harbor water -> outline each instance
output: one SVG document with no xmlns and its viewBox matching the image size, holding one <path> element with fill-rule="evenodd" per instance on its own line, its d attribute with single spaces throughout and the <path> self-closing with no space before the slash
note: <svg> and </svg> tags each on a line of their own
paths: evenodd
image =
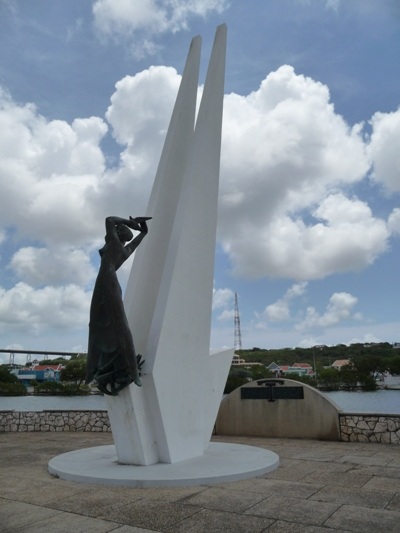
<svg viewBox="0 0 400 533">
<path fill-rule="evenodd" d="M 91 395 L 89 396 L 76 396 L 72 397 L 52 396 L 33 396 L 11 397 L 0 397 L 0 410 L 31 411 L 54 410 L 106 410 L 105 398 L 101 395 Z M 391 414 L 400 414 L 400 390 L 379 390 L 374 392 L 350 392 L 344 391 L 326 392 L 322 393 L 331 400 L 343 411 L 352 413 Z"/>
</svg>

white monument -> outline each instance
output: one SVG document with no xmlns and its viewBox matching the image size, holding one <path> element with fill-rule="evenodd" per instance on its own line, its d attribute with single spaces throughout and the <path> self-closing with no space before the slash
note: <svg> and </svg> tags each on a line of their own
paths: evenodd
<svg viewBox="0 0 400 533">
<path fill-rule="evenodd" d="M 148 235 L 136 252 L 124 300 L 125 309 L 133 336 L 136 352 L 142 354 L 145 361 L 142 371 L 142 387 L 132 385 L 106 400 L 115 446 L 88 449 L 64 454 L 50 461 L 49 470 L 63 478 L 96 483 L 115 483 L 138 485 L 186 484 L 240 479 L 270 471 L 278 466 L 278 456 L 267 450 L 229 444 L 209 443 L 235 349 L 209 354 L 216 231 L 226 44 L 226 25 L 221 25 L 217 29 L 201 102 L 196 116 L 201 38 L 196 36 L 192 41 L 148 206 L 146 216 L 152 216 Z"/>
</svg>

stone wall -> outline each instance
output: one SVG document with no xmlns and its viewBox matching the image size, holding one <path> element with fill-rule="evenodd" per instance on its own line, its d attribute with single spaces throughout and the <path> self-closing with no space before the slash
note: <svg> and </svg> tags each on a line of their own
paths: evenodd
<svg viewBox="0 0 400 533">
<path fill-rule="evenodd" d="M 59 432 L 63 431 L 78 432 L 88 431 L 97 432 L 107 432 L 111 430 L 107 411 L 68 411 L 50 410 L 48 411 L 30 411 L 26 412 L 8 411 L 0 411 L 0 432 L 16 432 L 39 431 Z"/>
<path fill-rule="evenodd" d="M 63 431 L 80 432 L 86 431 L 101 432 L 111 432 L 107 411 L 62 411 L 50 410 L 46 411 L 18 412 L 14 411 L 0 411 L 0 432 L 17 432 L 40 431 L 59 432 Z M 347 442 L 366 442 L 396 444 L 400 444 L 400 415 L 368 414 L 359 414 L 339 413 L 340 440 Z M 323 435 L 318 437 L 324 439 Z"/>
<path fill-rule="evenodd" d="M 366 442 L 396 444 L 400 444 L 400 415 L 352 414 L 341 413 L 339 416 L 340 430 L 340 437 L 342 441 L 351 442 Z"/>
</svg>

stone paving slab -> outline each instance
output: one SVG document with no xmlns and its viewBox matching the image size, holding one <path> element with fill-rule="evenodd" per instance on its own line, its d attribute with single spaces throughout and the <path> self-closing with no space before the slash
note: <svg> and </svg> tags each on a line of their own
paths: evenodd
<svg viewBox="0 0 400 533">
<path fill-rule="evenodd" d="M 48 474 L 47 463 L 52 457 L 68 451 L 113 443 L 111 434 L 62 433 L 0 433 L 0 531 L 6 533 L 62 533 L 66 532 L 81 533 L 167 533 L 334 533 L 400 532 L 400 446 L 368 443 L 348 443 L 304 440 L 225 437 L 214 440 L 262 447 L 278 453 L 281 463 L 278 469 L 261 477 L 221 485 L 169 488 L 134 488 L 79 484 L 59 479 Z"/>
<path fill-rule="evenodd" d="M 148 498 L 144 498 L 131 504 L 117 507 L 113 510 L 109 509 L 105 512 L 98 515 L 98 517 L 120 523 L 152 530 L 164 530 L 173 525 L 201 511 L 201 508 L 187 504 L 174 502 L 165 502 Z"/>
<path fill-rule="evenodd" d="M 229 490 L 229 487 L 225 488 L 216 488 L 212 487 L 193 496 L 189 497 L 186 501 L 186 503 L 208 509 L 215 509 L 223 511 L 238 513 L 244 512 L 250 507 L 264 499 L 264 496 L 253 492 L 239 491 Z"/>
<path fill-rule="evenodd" d="M 0 507 L 1 527 L 2 533 L 14 533 L 19 528 L 40 522 L 42 522 L 50 518 L 62 514 L 58 511 L 53 509 L 47 509 L 40 506 L 36 506 L 20 502 L 9 501 Z"/>
<path fill-rule="evenodd" d="M 140 495 L 133 496 L 129 491 L 124 492 L 120 491 L 113 491 L 110 499 L 110 492 L 101 487 L 101 491 L 93 490 L 82 492 L 66 498 L 60 498 L 56 501 L 52 501 L 47 504 L 52 507 L 62 511 L 68 512 L 91 517 L 97 517 L 101 516 L 105 517 L 115 515 L 119 508 L 132 503 L 144 497 Z"/>
<path fill-rule="evenodd" d="M 379 532 L 392 533 L 399 533 L 400 522 L 399 521 L 399 513 L 394 511 L 386 510 L 369 509 L 364 507 L 360 507 L 344 505 L 339 509 L 325 522 L 326 526 L 342 530 L 346 529 L 352 532 L 367 533 L 375 533 Z"/>
<path fill-rule="evenodd" d="M 58 481 L 48 477 L 48 482 L 40 480 L 33 480 L 29 478 L 19 477 L 14 476 L 7 479 L 0 487 L 0 497 L 11 499 L 37 505 L 50 505 L 54 502 L 55 503 L 61 499 L 68 498 L 69 496 L 76 495 L 87 492 L 87 487 L 81 487 L 77 485 L 62 486 Z"/>
<path fill-rule="evenodd" d="M 387 509 L 391 510 L 400 511 L 400 493 L 396 493 L 391 500 L 387 507 Z"/>
<path fill-rule="evenodd" d="M 363 487 L 367 489 L 382 490 L 394 492 L 400 492 L 400 478 L 393 478 L 381 476 L 373 476 Z"/>
<path fill-rule="evenodd" d="M 203 509 L 196 514 L 165 530 L 167 533 L 204 533 L 208 532 L 219 533 L 260 533 L 265 531 L 269 531 L 269 526 L 274 523 L 274 519 L 268 519 L 260 517 L 239 515 L 235 513 L 225 512 L 215 510 Z"/>
<path fill-rule="evenodd" d="M 373 490 L 369 490 L 362 488 L 358 490 L 354 490 L 353 488 L 333 486 L 326 486 L 309 497 L 311 499 L 317 501 L 346 504 L 357 505 L 369 508 L 383 509 L 387 506 L 394 496 L 393 492 Z"/>
<path fill-rule="evenodd" d="M 282 521 L 278 520 L 266 530 L 269 533 L 339 533 L 351 533 L 347 530 L 339 529 L 334 529 L 323 527 L 315 526 L 311 526 L 289 522 Z"/>
<path fill-rule="evenodd" d="M 12 533 L 40 533 L 47 533 L 47 531 L 51 531 L 53 533 L 70 533 L 76 531 L 88 533 L 107 533 L 112 531 L 116 532 L 115 525 L 110 522 L 72 514 L 62 513 L 51 517 L 43 519 L 37 522 L 28 525 L 22 528 L 18 528 L 18 530 L 12 529 Z"/>
<path fill-rule="evenodd" d="M 371 456 L 359 455 L 347 455 L 343 456 L 338 459 L 339 462 L 363 465 L 380 466 L 386 466 L 391 460 L 390 456 L 385 455 L 381 456 L 375 454 Z"/>
<path fill-rule="evenodd" d="M 324 485 L 298 482 L 294 482 L 283 480 L 260 478 L 252 478 L 254 479 L 244 480 L 226 485 L 227 490 L 231 490 L 240 491 L 241 493 L 250 492 L 256 492 L 265 497 L 270 496 L 280 496 L 295 497 L 303 499 L 308 498 L 325 486 Z"/>
<path fill-rule="evenodd" d="M 264 516 L 268 518 L 274 518 L 280 520 L 285 520 L 310 525 L 322 525 L 341 505 L 322 502 L 292 498 L 273 496 L 255 505 L 246 511 L 246 514 L 258 516 Z"/>
<path fill-rule="evenodd" d="M 332 472 L 320 471 L 316 470 L 309 475 L 303 477 L 301 481 L 305 483 L 314 483 L 337 486 L 341 486 L 357 488 L 363 487 L 372 477 L 372 476 L 359 473 L 355 471 L 341 472 Z"/>
<path fill-rule="evenodd" d="M 281 458 L 280 464 L 279 468 L 275 470 L 268 475 L 268 479 L 273 479 L 291 481 L 302 481 L 307 476 L 314 472 L 318 472 L 318 475 L 328 472 L 346 472 L 354 468 L 354 465 L 343 463 L 317 462 L 315 461 Z"/>
<path fill-rule="evenodd" d="M 153 499 L 160 500 L 167 502 L 172 502 L 185 501 L 189 497 L 193 495 L 201 492 L 207 489 L 209 487 L 200 485 L 198 486 L 194 486 L 155 488 L 156 487 L 141 489 L 129 489 L 135 491 L 143 497 L 148 497 Z"/>
<path fill-rule="evenodd" d="M 396 467 L 400 468 L 400 456 L 391 460 L 388 464 L 389 467 Z"/>
<path fill-rule="evenodd" d="M 120 526 L 122 527 L 117 527 L 117 529 L 113 529 L 112 532 L 115 533 L 161 533 L 156 531 L 148 529 L 144 529 L 140 527 L 124 526 Z"/>
<path fill-rule="evenodd" d="M 355 472 L 371 477 L 375 476 L 379 476 L 389 478 L 395 478 L 400 479 L 400 465 L 396 467 L 392 467 L 390 464 L 386 467 L 368 466 L 353 466 L 354 473 Z"/>
</svg>

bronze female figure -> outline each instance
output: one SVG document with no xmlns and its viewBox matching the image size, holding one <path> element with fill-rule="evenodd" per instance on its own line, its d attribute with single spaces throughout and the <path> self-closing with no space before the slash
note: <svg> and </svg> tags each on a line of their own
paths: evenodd
<svg viewBox="0 0 400 533">
<path fill-rule="evenodd" d="M 133 252 L 144 238 L 148 231 L 146 221 L 152 217 L 139 217 L 126 219 L 112 216 L 105 219 L 106 228 L 105 245 L 99 251 L 101 258 L 100 268 L 95 284 L 92 297 L 90 312 L 89 334 L 86 384 L 95 380 L 100 391 L 108 395 L 117 395 L 119 391 L 132 383 L 141 386 L 139 362 L 141 356 L 136 356 L 132 336 L 124 310 L 121 288 L 118 281 L 116 271 Z M 134 239 L 131 229 L 141 232 Z"/>
</svg>

